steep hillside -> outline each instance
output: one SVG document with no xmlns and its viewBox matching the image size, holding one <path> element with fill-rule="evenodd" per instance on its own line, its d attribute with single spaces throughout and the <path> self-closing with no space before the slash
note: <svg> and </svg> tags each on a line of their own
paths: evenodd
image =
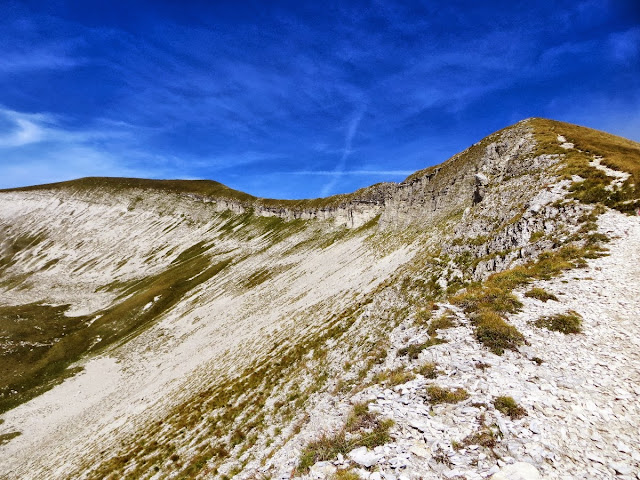
<svg viewBox="0 0 640 480">
<path fill-rule="evenodd" d="M 579 356 L 592 352 L 594 366 L 607 361 L 604 341 L 624 331 L 607 321 L 622 322 L 629 331 L 637 330 L 638 295 L 603 291 L 601 283 L 624 277 L 637 294 L 637 262 L 625 262 L 640 244 L 638 217 L 624 216 L 640 208 L 640 144 L 586 128 L 543 119 L 529 119 L 495 133 L 438 166 L 419 171 L 400 183 L 378 184 L 347 195 L 300 201 L 261 199 L 209 181 L 91 178 L 0 192 L 0 478 L 228 478 L 357 475 L 370 478 L 483 478 L 524 461 L 550 478 L 598 478 L 634 472 L 640 461 L 628 429 L 638 429 L 637 392 L 620 385 L 640 379 L 638 358 L 623 358 L 625 375 L 610 369 L 579 372 Z M 587 435 L 576 426 L 585 418 L 555 399 L 591 406 L 611 401 L 608 392 L 626 407 L 592 419 L 594 432 L 615 424 L 616 436 Z M 579 390 L 570 378 L 578 375 L 607 391 Z M 595 293 L 598 307 L 588 309 L 578 296 Z M 549 409 L 570 423 L 567 434 Z M 582 445 L 580 455 L 568 451 L 573 440 Z M 598 452 L 579 442 L 601 442 Z M 547 331 L 580 332 L 578 338 Z"/>
</svg>

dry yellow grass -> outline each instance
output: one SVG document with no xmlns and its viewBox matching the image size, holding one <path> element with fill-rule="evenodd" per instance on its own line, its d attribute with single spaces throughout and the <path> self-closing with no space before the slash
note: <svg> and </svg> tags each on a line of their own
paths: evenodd
<svg viewBox="0 0 640 480">
<path fill-rule="evenodd" d="M 536 154 L 557 154 L 564 155 L 563 167 L 559 173 L 568 178 L 572 175 L 578 175 L 587 180 L 577 183 L 572 186 L 574 197 L 586 203 L 601 203 L 624 212 L 631 212 L 640 206 L 640 144 L 636 142 L 604 132 L 563 122 L 536 118 L 530 120 L 538 145 Z M 603 189 L 612 180 L 602 172 L 588 164 L 595 156 L 602 157 L 602 164 L 613 169 L 629 173 L 629 177 L 620 188 L 613 192 Z M 557 139 L 558 135 L 564 136 L 568 142 L 574 143 L 575 148 L 568 150 L 561 148 Z"/>
</svg>

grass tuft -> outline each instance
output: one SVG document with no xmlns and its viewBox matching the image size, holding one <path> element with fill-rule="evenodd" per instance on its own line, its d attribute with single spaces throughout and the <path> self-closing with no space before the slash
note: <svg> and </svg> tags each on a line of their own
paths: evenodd
<svg viewBox="0 0 640 480">
<path fill-rule="evenodd" d="M 427 341 L 422 343 L 409 345 L 398 350 L 398 356 L 407 356 L 409 359 L 414 360 L 418 358 L 420 353 L 425 349 L 435 345 L 447 343 L 447 339 L 442 339 L 435 336 L 431 336 Z"/>
<path fill-rule="evenodd" d="M 463 401 L 469 398 L 469 394 L 464 388 L 459 388 L 452 390 L 433 385 L 427 387 L 427 393 L 430 403 L 434 404 L 449 403 L 451 404 Z"/>
<path fill-rule="evenodd" d="M 508 396 L 500 396 L 495 398 L 493 402 L 494 406 L 497 410 L 513 419 L 518 419 L 528 414 L 525 409 L 517 404 L 517 403 L 512 397 Z"/>
<path fill-rule="evenodd" d="M 466 437 L 463 441 L 463 445 L 467 446 L 472 445 L 476 445 L 491 449 L 496 447 L 499 435 L 490 428 L 484 428 Z"/>
<path fill-rule="evenodd" d="M 525 297 L 537 299 L 546 303 L 549 300 L 558 301 L 558 298 L 554 294 L 550 293 L 545 290 L 541 288 L 535 288 L 531 289 L 524 294 Z"/>
<path fill-rule="evenodd" d="M 14 438 L 22 434 L 18 431 L 13 431 L 15 432 L 4 433 L 6 434 L 0 434 L 0 446 L 1 446 L 9 442 Z"/>
<path fill-rule="evenodd" d="M 332 476 L 332 480 L 360 480 L 360 477 L 354 470 L 350 469 L 340 469 L 336 471 L 336 473 Z"/>
<path fill-rule="evenodd" d="M 565 313 L 543 317 L 534 322 L 534 325 L 540 328 L 545 328 L 552 331 L 560 332 L 566 334 L 577 334 L 582 332 L 582 318 L 577 312 L 570 310 Z"/>
<path fill-rule="evenodd" d="M 302 451 L 296 469 L 296 474 L 303 474 L 309 471 L 310 467 L 317 462 L 332 460 L 339 454 L 345 455 L 355 448 L 363 446 L 371 448 L 388 443 L 390 439 L 389 431 L 394 423 L 389 419 L 382 419 L 376 414 L 368 411 L 368 403 L 359 403 L 354 405 L 349 415 L 345 426 L 337 432 L 332 434 L 322 433 L 321 437 L 307 444 Z"/>
<path fill-rule="evenodd" d="M 436 335 L 438 330 L 452 328 L 456 326 L 453 315 L 450 311 L 446 311 L 444 314 L 432 320 L 426 332 L 431 336 Z"/>
<path fill-rule="evenodd" d="M 403 367 L 399 367 L 392 370 L 386 370 L 378 373 L 373 377 L 372 382 L 378 384 L 382 384 L 388 387 L 391 387 L 406 383 L 410 381 L 416 377 L 412 372 L 406 371 Z"/>
<path fill-rule="evenodd" d="M 472 319 L 472 324 L 476 327 L 475 334 L 477 339 L 494 353 L 498 355 L 503 354 L 505 350 L 516 350 L 518 346 L 524 342 L 524 337 L 518 329 L 504 320 L 499 314 L 488 310 L 484 310 L 477 314 Z"/>
<path fill-rule="evenodd" d="M 440 372 L 437 368 L 437 364 L 433 362 L 427 362 L 422 365 L 417 369 L 417 373 L 423 376 L 428 379 L 435 379 Z"/>
</svg>

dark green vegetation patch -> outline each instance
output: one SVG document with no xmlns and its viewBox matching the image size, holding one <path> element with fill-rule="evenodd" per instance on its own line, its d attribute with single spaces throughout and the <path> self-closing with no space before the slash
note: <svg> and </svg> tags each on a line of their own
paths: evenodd
<svg viewBox="0 0 640 480">
<path fill-rule="evenodd" d="M 572 310 L 567 311 L 567 312 L 549 316 L 543 317 L 534 322 L 534 325 L 540 328 L 545 328 L 552 331 L 560 332 L 566 334 L 576 334 L 582 332 L 582 317 L 576 312 Z"/>
<path fill-rule="evenodd" d="M 517 403 L 512 397 L 508 396 L 500 396 L 494 399 L 494 406 L 497 410 L 513 419 L 518 419 L 528 414 L 525 409 L 519 405 Z"/>
<path fill-rule="evenodd" d="M 0 307 L 0 330 L 4 333 L 0 339 L 0 412 L 4 412 L 52 387 L 66 377 L 79 370 L 67 368 L 88 353 L 97 352 L 140 333 L 181 300 L 185 294 L 221 271 L 231 262 L 231 258 L 213 262 L 206 253 L 206 246 L 197 244 L 181 253 L 170 267 L 156 275 L 148 277 L 129 285 L 122 295 L 123 300 L 109 308 L 91 316 L 69 317 L 65 315 L 69 305 L 54 306 L 35 304 Z"/>
<path fill-rule="evenodd" d="M 368 405 L 364 403 L 354 405 L 345 426 L 337 432 L 332 434 L 324 434 L 319 438 L 309 443 L 302 451 L 296 471 L 300 473 L 306 473 L 315 462 L 333 460 L 340 454 L 345 455 L 355 448 L 363 446 L 368 448 L 372 448 L 387 443 L 391 440 L 389 430 L 393 425 L 393 421 L 388 419 L 382 419 L 376 414 L 368 411 Z"/>
</svg>

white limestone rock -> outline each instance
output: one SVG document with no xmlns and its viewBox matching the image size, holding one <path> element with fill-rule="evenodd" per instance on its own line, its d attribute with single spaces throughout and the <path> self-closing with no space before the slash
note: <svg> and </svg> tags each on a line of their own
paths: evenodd
<svg viewBox="0 0 640 480">
<path fill-rule="evenodd" d="M 543 480 L 537 469 L 531 464 L 524 462 L 517 462 L 510 465 L 505 466 L 491 477 L 491 480 Z"/>
<path fill-rule="evenodd" d="M 348 453 L 348 457 L 357 464 L 367 468 L 371 467 L 376 464 L 377 464 L 380 458 L 377 454 L 369 450 L 365 447 L 360 447 L 355 449 Z"/>
</svg>

